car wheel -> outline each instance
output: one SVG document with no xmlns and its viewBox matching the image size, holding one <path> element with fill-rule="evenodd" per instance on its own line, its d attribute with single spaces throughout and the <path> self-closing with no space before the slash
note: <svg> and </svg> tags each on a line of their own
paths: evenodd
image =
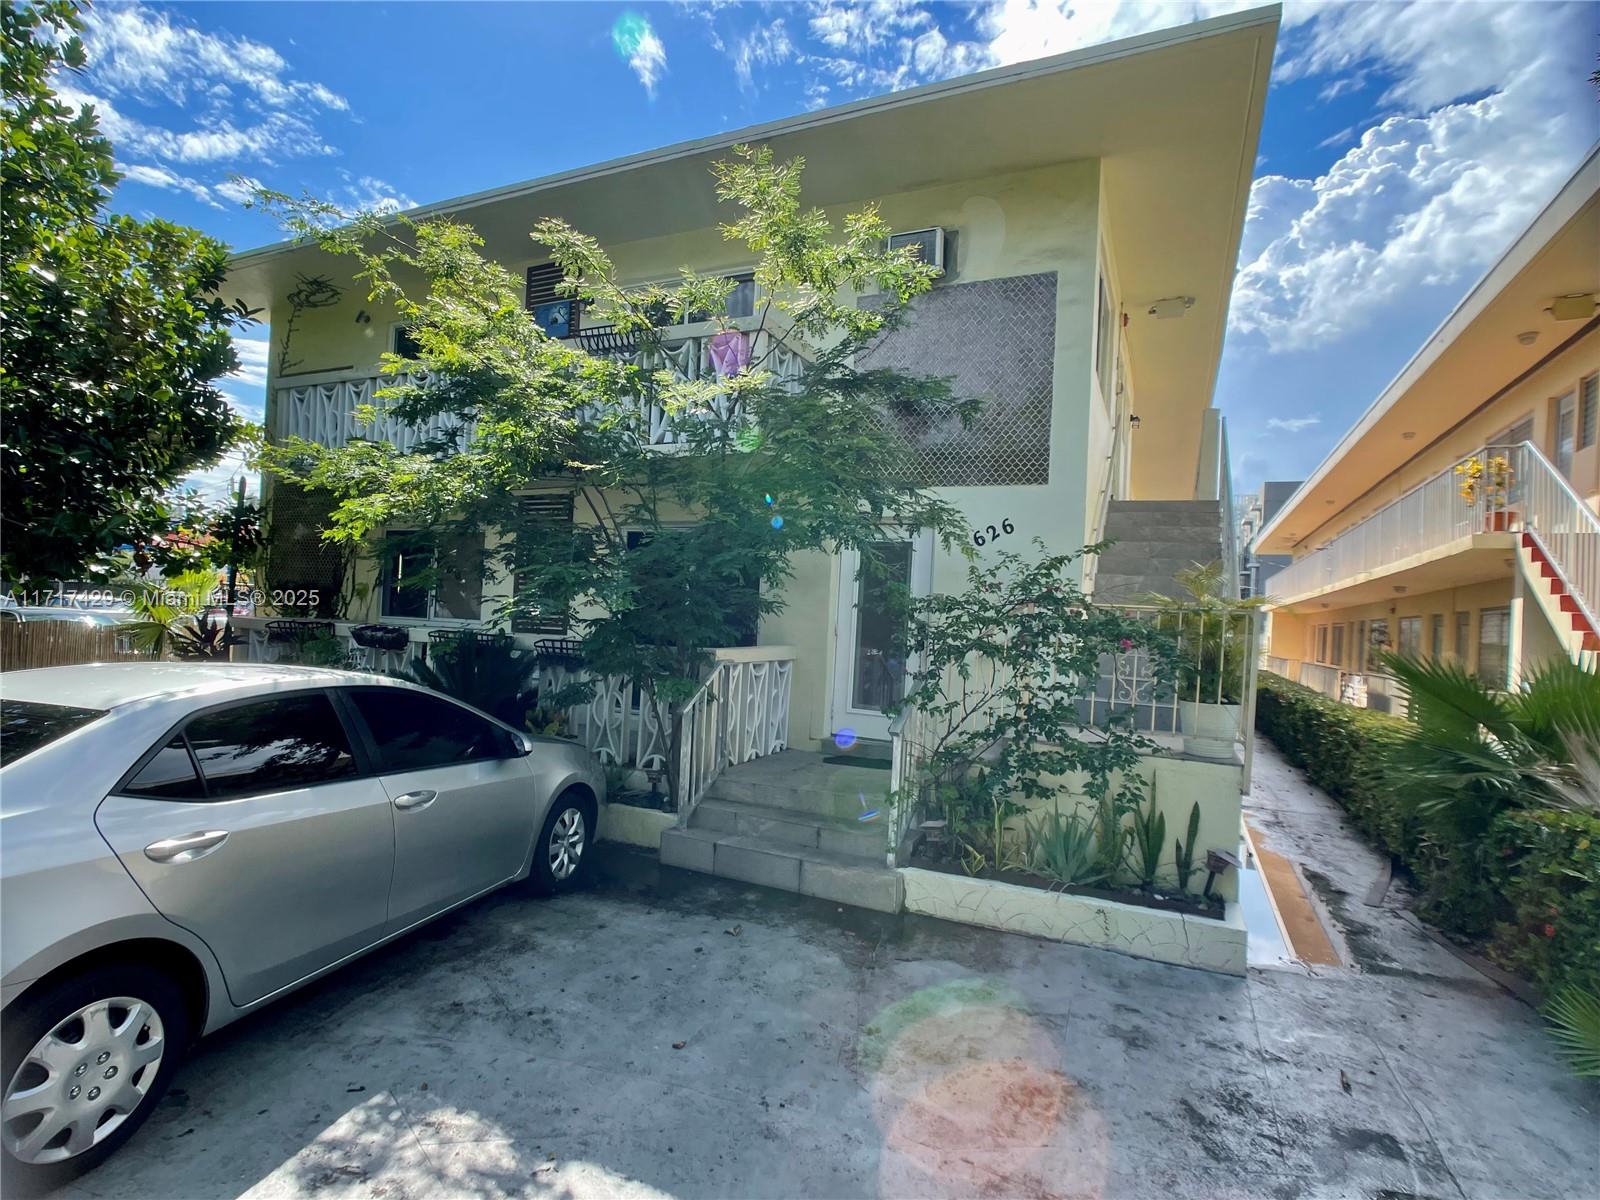
<svg viewBox="0 0 1600 1200">
<path fill-rule="evenodd" d="M 152 968 L 133 964 L 99 967 L 49 985 L 38 996 L 26 997 L 4 1014 L 0 1144 L 6 1191 L 34 1194 L 59 1185 L 99 1164 L 125 1142 L 152 1112 L 177 1069 L 189 1040 L 189 1017 L 182 993 L 169 977 Z"/>
<path fill-rule="evenodd" d="M 560 795 L 552 804 L 535 847 L 530 877 L 535 889 L 545 895 L 577 887 L 586 878 L 595 832 L 594 808 L 579 791 L 570 790 Z"/>
</svg>

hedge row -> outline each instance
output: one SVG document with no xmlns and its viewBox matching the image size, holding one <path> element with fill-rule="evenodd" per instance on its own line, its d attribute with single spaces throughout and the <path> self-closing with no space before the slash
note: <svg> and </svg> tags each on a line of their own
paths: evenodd
<svg viewBox="0 0 1600 1200">
<path fill-rule="evenodd" d="M 1498 818 L 1485 846 L 1448 846 L 1429 839 L 1424 823 L 1397 800 L 1386 773 L 1387 758 L 1407 728 L 1403 718 L 1341 704 L 1278 676 L 1262 672 L 1257 700 L 1257 726 L 1291 762 L 1346 809 L 1357 827 L 1406 866 L 1433 898 L 1426 915 L 1455 932 L 1477 936 L 1489 956 L 1550 992 L 1572 982 L 1600 988 L 1600 819 L 1584 814 L 1546 809 L 1513 810 Z"/>
</svg>

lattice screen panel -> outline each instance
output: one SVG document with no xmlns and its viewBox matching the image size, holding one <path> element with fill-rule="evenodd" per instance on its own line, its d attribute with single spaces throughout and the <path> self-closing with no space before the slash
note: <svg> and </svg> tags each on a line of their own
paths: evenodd
<svg viewBox="0 0 1600 1200">
<path fill-rule="evenodd" d="M 267 540 L 266 586 L 277 591 L 310 591 L 319 595 L 314 615 L 333 616 L 343 584 L 344 569 L 340 551 L 320 536 L 335 502 L 330 492 L 303 489 L 279 481 L 272 488 L 268 520 L 270 536 Z"/>
<path fill-rule="evenodd" d="M 858 366 L 895 369 L 913 375 L 950 377 L 955 397 L 980 397 L 985 405 L 973 428 L 963 430 L 955 415 L 884 416 L 916 448 L 919 476 L 931 487 L 1048 483 L 1050 422 L 1052 409 L 1057 274 L 1045 273 L 937 287 L 916 300 L 904 325 L 885 335 L 859 359 Z"/>
</svg>

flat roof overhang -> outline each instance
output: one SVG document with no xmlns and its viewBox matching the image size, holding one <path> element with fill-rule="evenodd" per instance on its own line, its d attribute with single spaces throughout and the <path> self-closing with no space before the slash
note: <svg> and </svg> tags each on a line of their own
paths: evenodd
<svg viewBox="0 0 1600 1200">
<path fill-rule="evenodd" d="M 1371 571 L 1336 581 L 1326 586 L 1282 597 L 1273 593 L 1275 578 L 1267 581 L 1271 610 L 1300 615 L 1319 615 L 1326 611 L 1398 599 L 1401 594 L 1434 592 L 1502 578 L 1510 580 L 1516 568 L 1517 535 L 1513 533 L 1474 533 Z"/>
<path fill-rule="evenodd" d="M 1595 328 L 1595 320 L 1556 321 L 1548 308 L 1554 297 L 1600 291 L 1600 148 L 1597 144 L 1565 186 L 1467 296 L 1259 534 L 1256 549 L 1265 554 L 1288 554 L 1326 525 L 1329 517 L 1351 506 L 1564 345 Z M 1531 330 L 1539 335 L 1531 345 L 1521 345 L 1517 335 Z"/>
<path fill-rule="evenodd" d="M 1141 421 L 1135 458 L 1135 495 L 1189 497 L 1204 411 L 1211 404 L 1280 15 L 1272 5 L 709 137 L 410 210 L 412 220 L 451 214 L 474 223 L 491 256 L 514 263 L 529 258 L 528 231 L 540 217 L 559 216 L 608 245 L 712 227 L 729 215 L 715 201 L 709 168 L 736 143 L 767 143 L 780 158 L 805 157 L 804 201 L 823 207 L 1063 162 L 1098 159 L 1124 305 L 1134 387 Z M 349 266 L 305 242 L 284 242 L 241 253 L 231 261 L 227 291 L 265 309 L 291 288 L 297 272 L 349 278 Z M 1143 313 L 1152 300 L 1191 295 L 1196 303 L 1182 319 L 1157 321 Z"/>
</svg>

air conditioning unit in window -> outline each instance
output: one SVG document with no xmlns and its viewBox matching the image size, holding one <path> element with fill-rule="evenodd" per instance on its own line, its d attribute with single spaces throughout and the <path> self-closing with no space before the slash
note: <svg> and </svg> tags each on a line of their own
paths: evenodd
<svg viewBox="0 0 1600 1200">
<path fill-rule="evenodd" d="M 888 247 L 891 252 L 906 247 L 913 247 L 922 261 L 943 271 L 946 265 L 946 231 L 939 227 L 891 234 L 888 240 Z"/>
</svg>

